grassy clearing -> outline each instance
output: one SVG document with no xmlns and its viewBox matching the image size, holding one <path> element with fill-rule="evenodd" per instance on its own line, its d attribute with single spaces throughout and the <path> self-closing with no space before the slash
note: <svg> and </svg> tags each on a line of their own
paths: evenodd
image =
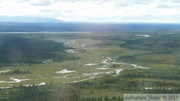
<svg viewBox="0 0 180 101">
<path fill-rule="evenodd" d="M 65 96 L 73 99 L 77 97 L 88 99 L 89 98 L 100 98 L 104 99 L 109 97 L 110 98 L 118 99 L 118 97 L 122 98 L 123 94 L 132 93 L 130 94 L 139 93 L 149 93 L 153 94 L 158 93 L 179 93 L 179 88 L 180 84 L 179 79 L 179 67 L 180 63 L 179 56 L 179 49 L 178 42 L 173 41 L 175 36 L 177 41 L 180 36 L 178 34 L 174 36 L 169 37 L 169 35 L 165 36 L 157 33 L 149 32 L 145 33 L 151 33 L 150 37 L 144 37 L 144 31 L 140 32 L 122 32 L 114 34 L 100 33 L 82 34 L 74 33 L 60 33 L 32 34 L 34 33 L 26 34 L 19 34 L 13 35 L 9 34 L 9 36 L 14 36 L 18 35 L 20 37 L 46 41 L 58 44 L 59 43 L 63 43 L 66 50 L 70 49 L 74 51 L 74 53 L 56 51 L 52 53 L 56 55 L 54 60 L 54 55 L 50 58 L 41 58 L 41 61 L 38 63 L 17 63 L 0 67 L 0 72 L 6 70 L 14 71 L 14 70 L 18 69 L 21 71 L 30 71 L 30 74 L 7 74 L 9 75 L 0 74 L 0 87 L 17 87 L 12 89 L 2 90 L 2 96 L 8 96 L 15 92 L 23 97 L 27 97 L 27 95 L 31 94 L 35 97 L 32 98 L 43 98 L 58 100 L 55 98 L 64 98 Z M 38 85 L 42 83 L 46 83 L 46 86 L 33 87 L 29 87 L 25 88 L 21 86 L 30 84 Z M 14 83 L 13 81 L 23 80 L 24 78 L 29 80 Z M 116 72 L 121 69 L 123 69 L 118 76 Z M 172 46 L 172 42 L 176 43 L 177 47 Z M 165 51 L 164 50 L 166 46 L 171 50 Z M 157 44 L 155 43 L 160 41 L 158 40 L 162 40 L 162 42 Z M 66 58 L 61 56 L 62 54 L 67 57 Z M 53 62 L 48 60 L 53 59 Z M 7 90 L 10 94 L 8 95 Z M 1 101 L 1 95 L 0 98 Z"/>
<path fill-rule="evenodd" d="M 30 84 L 39 84 L 43 82 L 48 84 L 55 83 L 66 83 L 62 86 L 73 86 L 77 92 L 78 96 L 89 97 L 96 97 L 102 96 L 104 97 L 108 95 L 109 97 L 118 96 L 122 97 L 124 93 L 155 93 L 155 91 L 160 92 L 169 92 L 157 89 L 153 91 L 145 90 L 145 87 L 152 87 L 172 88 L 176 87 L 177 89 L 180 84 L 179 82 L 179 75 L 178 73 L 180 60 L 178 48 L 172 46 L 170 52 L 160 50 L 161 51 L 157 51 L 162 44 L 170 45 L 167 43 L 171 43 L 171 39 L 168 40 L 161 35 L 156 33 L 150 36 L 151 39 L 147 40 L 147 38 L 138 36 L 137 37 L 138 33 L 134 34 L 130 34 L 126 32 L 122 33 L 114 34 L 101 33 L 101 34 L 64 34 L 17 34 L 23 37 L 30 38 L 34 38 L 40 40 L 45 40 L 52 41 L 56 43 L 71 43 L 66 46 L 74 51 L 74 53 L 67 53 L 63 52 L 68 58 L 62 61 L 56 61 L 44 63 L 40 63 L 32 64 L 15 64 L 1 68 L 1 70 L 8 70 L 12 71 L 18 69 L 22 71 L 30 70 L 30 74 L 24 74 L 4 75 L 0 74 L 0 81 L 8 81 L 4 83 L 0 82 L 0 87 L 12 86 L 16 86 Z M 155 40 L 155 42 L 160 39 L 161 37 L 164 41 L 156 46 L 154 42 L 152 46 L 153 50 L 144 45 L 150 44 L 150 40 Z M 16 83 L 6 83 L 13 80 L 9 78 L 14 77 L 18 79 L 29 79 L 29 80 Z M 69 71 L 76 71 L 69 73 L 55 73 L 58 71 L 62 71 L 66 69 Z M 116 69 L 124 69 L 117 77 L 116 73 Z M 135 68 L 135 66 L 148 67 L 151 69 L 142 69 Z M 135 42 L 140 38 L 141 44 L 137 43 L 131 43 L 132 41 Z M 77 90 L 77 89 L 74 85 L 77 85 L 83 88 Z M 62 54 L 62 52 L 57 51 L 56 55 Z M 77 83 L 72 84 L 70 83 L 77 80 Z M 179 39 L 179 34 L 175 36 Z M 152 39 L 157 36 L 159 38 Z M 74 57 L 78 57 L 77 59 L 73 59 Z M 44 61 L 50 58 L 48 58 L 42 60 Z M 145 42 L 143 45 L 143 40 Z M 59 87 L 63 85 L 57 86 Z M 165 48 L 165 46 L 162 47 Z"/>
</svg>

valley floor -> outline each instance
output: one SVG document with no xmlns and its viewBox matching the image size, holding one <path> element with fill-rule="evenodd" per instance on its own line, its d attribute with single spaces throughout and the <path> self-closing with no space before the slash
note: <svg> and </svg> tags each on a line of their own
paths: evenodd
<svg viewBox="0 0 180 101">
<path fill-rule="evenodd" d="M 1 94 L 0 98 L 7 100 L 16 95 L 12 94 L 12 92 L 16 92 L 17 94 L 21 94 L 20 91 L 30 93 L 25 90 L 32 89 L 36 89 L 43 97 L 45 101 L 49 101 L 44 94 L 48 94 L 53 93 L 53 94 L 62 93 L 61 90 L 67 90 L 67 95 L 65 92 L 65 96 L 73 96 L 84 101 L 83 99 L 103 99 L 98 101 L 109 101 L 107 99 L 114 101 L 123 101 L 123 94 L 128 93 L 180 93 L 180 82 L 179 84 L 180 76 L 180 52 L 179 54 L 180 46 L 180 34 L 171 34 L 167 33 L 156 32 L 134 31 L 132 35 L 132 32 L 110 33 L 43 33 L 39 34 L 35 33 L 20 33 L 0 34 L 3 41 L 0 41 L 0 47 L 5 48 L 0 50 L 2 57 L 10 57 L 5 60 L 0 58 L 1 63 L 0 74 L 0 88 Z M 5 49 L 9 49 L 10 48 L 15 50 L 8 53 L 3 53 Z M 13 42 L 17 43 L 9 47 L 9 44 L 3 45 L 6 42 L 12 43 Z M 19 45 L 18 41 L 19 39 L 23 40 L 25 44 Z M 24 52 L 24 48 L 31 49 L 31 52 Z M 39 90 L 43 88 L 46 93 L 42 94 Z M 30 54 L 36 54 L 32 58 Z M 54 95 L 49 95 L 51 99 Z M 36 51 L 39 51 L 43 53 L 37 53 Z M 13 41 L 5 41 L 9 39 Z M 43 50 L 47 48 L 47 52 Z M 34 60 L 38 60 L 37 64 Z M 56 91 L 56 86 L 59 91 Z M 16 39 L 11 38 L 15 36 Z M 97 100 L 88 100 L 91 101 L 95 101 Z M 21 96 L 23 100 L 25 98 Z M 173 32 L 177 33 L 177 31 Z M 53 100 L 57 101 L 61 100 Z"/>
</svg>

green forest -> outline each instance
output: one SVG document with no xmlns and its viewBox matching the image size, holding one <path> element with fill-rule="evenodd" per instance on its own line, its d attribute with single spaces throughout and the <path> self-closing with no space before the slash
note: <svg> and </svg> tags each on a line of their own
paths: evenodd
<svg viewBox="0 0 180 101">
<path fill-rule="evenodd" d="M 66 53 L 65 55 L 65 50 L 70 48 L 64 46 L 63 43 L 59 43 L 47 40 L 43 40 L 31 38 L 20 37 L 12 35 L 11 36 L 5 35 L 1 35 L 0 40 L 0 67 L 5 66 L 18 64 L 22 64 L 29 63 L 27 64 L 36 63 L 43 63 L 41 62 L 45 59 L 52 59 L 55 61 L 60 61 L 67 60 L 73 57 L 69 56 Z M 75 59 L 79 57 L 74 57 Z"/>
<path fill-rule="evenodd" d="M 37 86 L 33 85 L 29 87 L 20 86 L 8 90 L 4 89 L 1 90 L 1 101 L 53 101 L 105 101 L 123 101 L 123 96 L 121 95 L 117 96 L 109 95 L 111 96 L 105 95 L 99 95 L 98 92 L 101 91 L 106 91 L 107 95 L 108 93 L 109 92 L 123 93 L 127 93 L 150 94 L 161 94 L 163 91 L 163 94 L 175 94 L 173 93 L 179 94 L 180 92 L 180 85 L 179 81 L 180 79 L 180 75 L 179 77 L 180 70 L 169 69 L 161 71 L 161 70 L 154 72 L 154 70 L 148 71 L 150 70 L 144 70 L 138 69 L 136 70 L 129 70 L 122 72 L 120 76 L 115 77 L 107 75 L 103 77 L 99 78 L 97 78 L 91 81 L 87 81 L 76 83 L 71 84 L 53 83 L 48 84 L 44 86 Z M 153 88 L 146 88 L 147 86 L 151 86 Z"/>
<path fill-rule="evenodd" d="M 180 94 L 180 39 L 180 31 L 124 31 L 117 33 L 67 33 L 39 33 L 41 34 L 34 33 L 20 34 L 22 33 L 7 34 L 1 33 L 0 37 L 0 101 L 124 101 L 123 94 Z"/>
</svg>

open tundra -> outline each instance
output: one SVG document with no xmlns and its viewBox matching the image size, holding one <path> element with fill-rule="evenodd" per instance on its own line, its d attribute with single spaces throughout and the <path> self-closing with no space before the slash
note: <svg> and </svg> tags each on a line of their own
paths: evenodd
<svg viewBox="0 0 180 101">
<path fill-rule="evenodd" d="M 49 33 L 0 33 L 0 89 L 2 92 L 3 96 L 0 96 L 0 100 L 7 97 L 10 98 L 19 95 L 23 95 L 24 96 L 29 94 L 33 96 L 45 98 L 41 101 L 45 101 L 49 98 L 54 98 L 54 101 L 58 101 L 57 99 L 62 96 L 71 97 L 82 99 L 92 98 L 96 99 L 108 99 L 110 96 L 112 101 L 121 101 L 122 95 L 125 93 L 178 93 L 180 90 L 179 76 L 180 70 L 180 39 L 180 31 L 170 31 L 175 34 L 168 34 L 171 32 L 151 31 L 121 31 L 123 32 L 111 33 L 101 33 L 97 32 L 87 33 Z M 35 92 L 31 91 L 32 88 Z"/>
</svg>

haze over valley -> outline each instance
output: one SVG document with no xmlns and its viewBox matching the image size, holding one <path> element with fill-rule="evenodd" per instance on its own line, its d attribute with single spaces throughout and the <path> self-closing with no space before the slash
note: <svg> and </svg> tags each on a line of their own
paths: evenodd
<svg viewBox="0 0 180 101">
<path fill-rule="evenodd" d="M 179 16 L 180 6 L 180 1 L 176 0 L 0 0 L 0 101 L 128 101 L 136 101 L 140 99 L 136 94 L 154 94 L 143 98 L 151 98 L 147 101 L 179 101 L 180 95 L 180 22 Z M 127 94 L 132 94 L 128 98 Z M 159 94 L 167 94 L 163 96 Z M 154 96 L 161 96 L 159 97 L 152 97 Z"/>
</svg>

